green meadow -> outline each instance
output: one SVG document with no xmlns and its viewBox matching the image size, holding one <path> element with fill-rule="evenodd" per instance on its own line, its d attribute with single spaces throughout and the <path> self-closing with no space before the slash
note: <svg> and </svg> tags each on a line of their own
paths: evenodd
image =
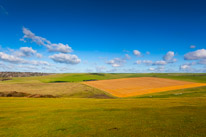
<svg viewBox="0 0 206 137">
<path fill-rule="evenodd" d="M 56 98 L 38 98 L 16 97 L 0 97 L 0 137 L 12 137 L 16 136 L 23 137 L 68 137 L 78 136 L 80 137 L 89 136 L 122 137 L 129 136 L 136 137 L 140 136 L 149 137 L 202 137 L 206 136 L 206 87 L 201 87 L 163 92 L 127 98 L 120 98 L 114 97 L 103 91 L 81 84 L 81 81 L 123 78 L 136 77 L 156 77 L 204 83 L 206 82 L 206 74 L 187 74 L 183 73 L 165 74 L 161 73 L 137 74 L 114 74 L 95 73 L 91 74 L 56 74 L 47 76 L 35 77 L 26 77 L 14 78 L 11 80 L 0 82 L 0 92 L 15 91 L 29 93 L 49 94 L 59 96 Z"/>
</svg>

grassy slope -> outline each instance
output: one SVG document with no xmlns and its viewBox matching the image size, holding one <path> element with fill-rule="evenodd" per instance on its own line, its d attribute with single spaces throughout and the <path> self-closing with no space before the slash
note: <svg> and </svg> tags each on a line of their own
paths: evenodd
<svg viewBox="0 0 206 137">
<path fill-rule="evenodd" d="M 131 136 L 140 136 L 149 137 L 153 136 L 164 137 L 164 136 L 171 137 L 177 136 L 186 137 L 192 137 L 205 136 L 206 132 L 206 97 L 198 98 L 194 98 L 186 97 L 188 98 L 145 99 L 99 99 L 76 99 L 66 98 L 44 99 L 18 98 L 0 98 L 0 136 L 16 136 L 27 137 L 50 136 L 48 137 L 57 136 L 96 136 L 116 136 L 120 137 Z"/>
</svg>

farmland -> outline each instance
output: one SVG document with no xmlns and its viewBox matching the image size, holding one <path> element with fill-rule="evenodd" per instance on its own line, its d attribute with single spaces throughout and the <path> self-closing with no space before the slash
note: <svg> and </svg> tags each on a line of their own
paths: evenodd
<svg viewBox="0 0 206 137">
<path fill-rule="evenodd" d="M 180 89 L 189 88 L 193 87 L 206 86 L 206 84 L 202 83 L 186 82 L 175 80 L 165 79 L 161 78 L 147 77 L 140 77 L 138 78 L 129 78 L 110 80 L 92 81 L 88 82 L 84 82 L 84 84 L 89 85 L 108 92 L 113 95 L 119 97 L 124 97 L 135 96 L 144 94 L 153 93 L 171 90 Z"/>
<path fill-rule="evenodd" d="M 206 74 L 158 74 L 154 73 L 146 74 L 102 74 L 96 73 L 94 74 L 56 74 L 44 76 L 30 77 L 16 77 L 11 80 L 0 82 L 0 92 L 5 92 L 14 91 L 35 94 L 48 94 L 56 96 L 58 98 L 38 98 L 16 97 L 0 97 L 0 136 L 21 136 L 30 137 L 47 136 L 119 136 L 143 136 L 147 137 L 154 136 L 181 136 L 185 137 L 190 136 L 205 136 L 206 132 L 206 86 L 185 88 L 183 89 L 175 89 L 170 91 L 154 92 L 146 94 L 132 96 L 124 98 L 117 97 L 102 90 L 88 86 L 81 82 L 99 82 L 97 81 L 88 81 L 91 80 L 108 80 L 112 79 L 116 80 L 125 78 L 130 79 L 143 77 L 150 78 L 162 78 L 170 80 L 177 80 L 181 83 L 187 84 L 195 82 L 200 83 L 206 83 Z"/>
</svg>

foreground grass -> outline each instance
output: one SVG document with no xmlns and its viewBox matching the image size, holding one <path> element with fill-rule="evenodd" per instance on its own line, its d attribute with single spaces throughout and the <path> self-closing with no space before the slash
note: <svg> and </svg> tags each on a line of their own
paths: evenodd
<svg viewBox="0 0 206 137">
<path fill-rule="evenodd" d="M 120 137 L 131 136 L 139 136 L 150 137 L 154 136 L 163 137 L 172 137 L 176 136 L 185 137 L 190 137 L 205 136 L 206 132 L 206 87 L 201 87 L 188 89 L 184 89 L 145 95 L 141 96 L 124 99 L 88 99 L 91 98 L 111 98 L 111 96 L 104 92 L 79 83 L 81 81 L 95 79 L 109 79 L 129 77 L 137 77 L 148 76 L 190 81 L 197 82 L 206 82 L 206 74 L 58 74 L 48 76 L 36 77 L 14 78 L 10 81 L 0 82 L 0 91 L 14 91 L 38 94 L 50 94 L 65 97 L 74 97 L 72 98 L 0 98 L 0 136 L 5 137 L 15 136 L 24 137 L 43 137 L 47 136 L 51 137 L 60 136 L 62 137 L 67 136 L 109 136 L 113 137 L 116 136 Z"/>
<path fill-rule="evenodd" d="M 55 136 L 110 136 L 140 136 L 149 137 L 153 136 L 166 137 L 182 136 L 189 137 L 205 136 L 206 132 L 206 97 L 200 97 L 192 98 L 188 97 L 186 98 L 176 98 L 136 99 L 73 99 L 65 98 L 43 99 L 19 98 L 0 98 L 0 136 L 4 137 L 13 136 L 29 137 L 48 136 L 50 137 Z"/>
</svg>

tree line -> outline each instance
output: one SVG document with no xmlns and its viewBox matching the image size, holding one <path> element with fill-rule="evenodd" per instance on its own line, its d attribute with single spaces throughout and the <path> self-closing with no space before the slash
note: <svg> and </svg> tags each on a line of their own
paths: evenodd
<svg viewBox="0 0 206 137">
<path fill-rule="evenodd" d="M 50 75 L 53 73 L 47 73 L 33 72 L 0 72 L 0 81 L 3 81 L 12 79 L 12 77 L 26 77 L 37 76 L 41 76 Z"/>
</svg>

